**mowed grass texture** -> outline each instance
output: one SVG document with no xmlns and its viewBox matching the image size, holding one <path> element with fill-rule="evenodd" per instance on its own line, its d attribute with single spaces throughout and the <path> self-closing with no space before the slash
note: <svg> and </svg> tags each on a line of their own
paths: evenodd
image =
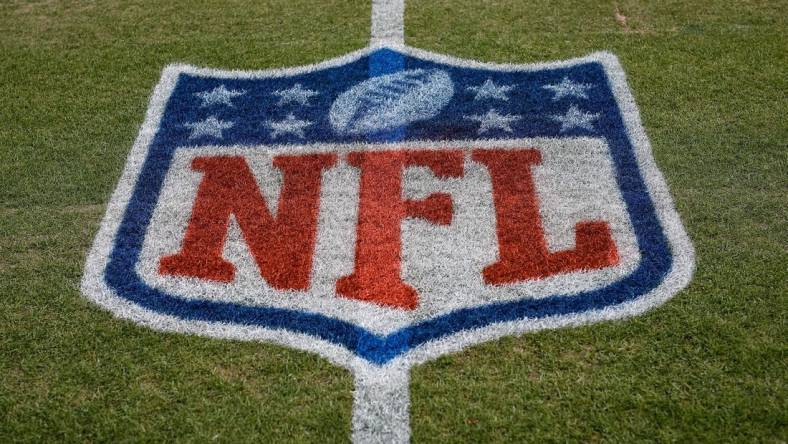
<svg viewBox="0 0 788 444">
<path fill-rule="evenodd" d="M 786 3 L 777 1 L 595 2 L 408 1 L 406 12 L 406 42 L 413 47 L 487 61 L 520 63 L 567 58 L 606 48 L 621 57 L 656 155 L 697 251 L 697 271 L 690 287 L 659 308 L 635 319 L 502 339 L 414 368 L 411 386 L 413 439 L 417 442 L 488 441 L 582 441 L 785 442 L 788 438 L 786 389 L 788 281 L 788 132 Z M 224 68 L 253 69 L 311 64 L 367 45 L 370 7 L 368 1 L 279 1 L 1 2 L 0 11 L 0 441 L 256 441 L 343 442 L 349 439 L 353 378 L 317 356 L 266 344 L 235 342 L 159 333 L 117 319 L 83 299 L 78 290 L 84 259 L 145 113 L 148 97 L 164 66 L 175 61 Z"/>
</svg>

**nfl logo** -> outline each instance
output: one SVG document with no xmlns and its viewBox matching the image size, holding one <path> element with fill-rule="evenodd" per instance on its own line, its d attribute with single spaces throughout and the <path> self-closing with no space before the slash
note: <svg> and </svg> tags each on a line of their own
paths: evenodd
<svg viewBox="0 0 788 444">
<path fill-rule="evenodd" d="M 354 424 L 357 436 L 403 438 L 395 423 L 407 421 L 407 368 L 434 357 L 504 335 L 631 316 L 665 301 L 688 283 L 693 267 L 691 247 L 654 160 L 617 58 L 604 52 L 569 61 L 535 65 L 497 65 L 459 60 L 397 45 L 378 45 L 310 67 L 256 72 L 220 71 L 179 65 L 166 68 L 152 98 L 150 108 L 87 263 L 82 292 L 116 314 L 157 329 L 237 339 L 270 341 L 320 354 L 356 373 L 358 383 Z"/>
</svg>

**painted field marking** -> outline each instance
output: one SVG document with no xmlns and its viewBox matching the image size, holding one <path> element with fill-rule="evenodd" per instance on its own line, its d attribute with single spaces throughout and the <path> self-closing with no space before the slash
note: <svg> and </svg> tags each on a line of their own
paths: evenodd
<svg viewBox="0 0 788 444">
<path fill-rule="evenodd" d="M 654 158 L 617 57 L 605 52 L 565 61 L 525 65 L 502 65 L 463 60 L 407 47 L 402 43 L 404 2 L 373 1 L 372 39 L 368 48 L 315 65 L 260 71 L 226 71 L 173 64 L 165 69 L 85 265 L 82 294 L 119 316 L 158 330 L 232 339 L 265 341 L 316 353 L 352 371 L 356 379 L 352 425 L 354 442 L 407 442 L 409 438 L 409 371 L 412 366 L 477 343 L 505 336 L 634 316 L 662 303 L 688 284 L 694 268 L 694 252 Z"/>
</svg>

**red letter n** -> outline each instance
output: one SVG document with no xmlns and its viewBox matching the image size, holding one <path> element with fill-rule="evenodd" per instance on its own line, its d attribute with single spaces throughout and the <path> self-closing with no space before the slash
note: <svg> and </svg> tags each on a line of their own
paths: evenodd
<svg viewBox="0 0 788 444">
<path fill-rule="evenodd" d="M 607 221 L 584 221 L 576 224 L 575 230 L 576 236 L 576 249 L 550 253 L 547 248 L 539 212 L 539 203 L 532 177 L 531 166 L 541 163 L 541 154 L 534 149 L 518 150 L 493 149 L 489 150 L 474 150 L 472 159 L 486 166 L 491 176 L 499 247 L 499 260 L 483 269 L 484 281 L 489 284 L 503 284 L 538 278 L 585 269 L 596 269 L 614 265 L 618 262 L 618 254 Z"/>
<path fill-rule="evenodd" d="M 336 160 L 335 154 L 316 154 L 299 156 L 275 156 L 272 164 L 283 172 L 283 183 L 275 217 L 271 215 L 252 173 L 243 157 L 197 157 L 192 162 L 192 168 L 203 173 L 181 251 L 174 255 L 161 258 L 159 270 L 161 274 L 186 276 L 229 283 L 234 279 L 235 267 L 221 257 L 231 214 L 235 218 L 263 277 L 274 289 L 308 289 L 317 230 L 321 177 L 322 170 L 332 167 Z"/>
</svg>

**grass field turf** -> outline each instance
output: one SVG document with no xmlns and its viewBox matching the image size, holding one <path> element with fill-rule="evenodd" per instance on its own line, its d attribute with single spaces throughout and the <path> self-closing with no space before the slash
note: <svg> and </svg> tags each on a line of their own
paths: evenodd
<svg viewBox="0 0 788 444">
<path fill-rule="evenodd" d="M 487 61 L 519 63 L 567 58 L 606 48 L 620 56 L 659 162 L 697 251 L 697 271 L 690 287 L 656 310 L 631 320 L 508 338 L 472 348 L 413 369 L 411 388 L 413 438 L 415 442 L 545 440 L 774 441 L 788 441 L 788 397 L 786 393 L 788 261 L 788 133 L 786 4 L 782 2 L 515 2 L 408 2 L 405 43 L 418 48 Z M 367 2 L 260 1 L 256 2 L 3 2 L 0 6 L 0 358 L 0 441 L 173 441 L 347 441 L 350 430 L 352 375 L 316 356 L 265 344 L 232 342 L 159 333 L 117 319 L 83 299 L 77 290 L 84 259 L 144 114 L 148 97 L 164 65 L 178 61 L 207 66 L 246 69 L 301 65 L 340 55 L 367 45 L 370 7 Z"/>
</svg>

